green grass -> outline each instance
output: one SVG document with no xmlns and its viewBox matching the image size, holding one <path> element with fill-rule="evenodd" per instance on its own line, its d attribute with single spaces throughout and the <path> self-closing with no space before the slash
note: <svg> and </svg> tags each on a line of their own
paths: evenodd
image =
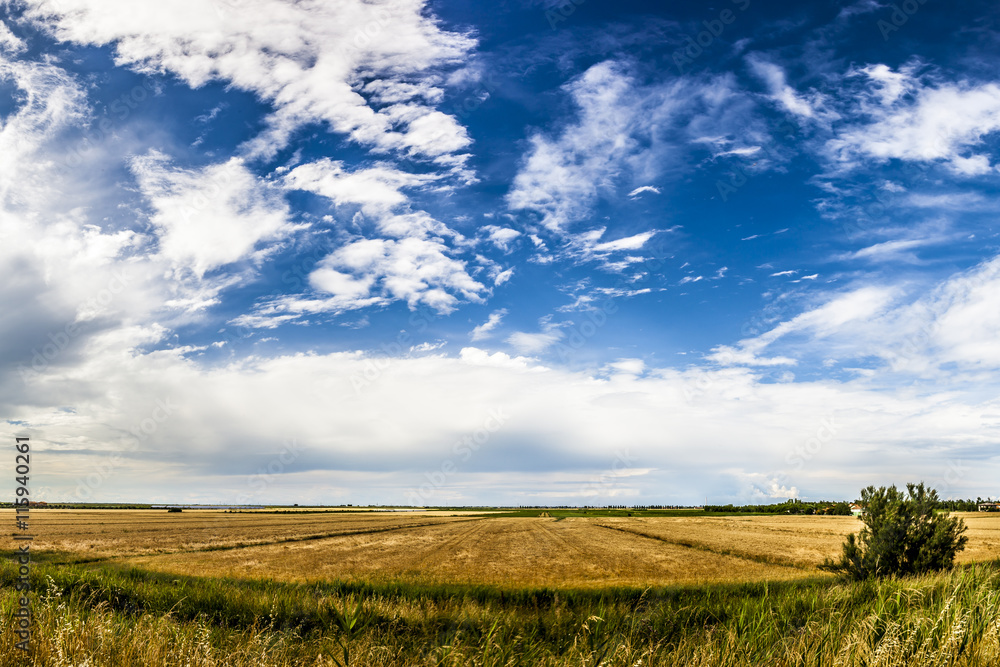
<svg viewBox="0 0 1000 667">
<path fill-rule="evenodd" d="M 329 582 L 298 584 L 167 575 L 127 567 L 33 564 L 34 652 L 29 661 L 13 649 L 11 619 L 15 603 L 13 563 L 0 564 L 1 665 L 89 665 L 281 665 L 349 663 L 359 665 L 605 666 L 668 665 L 744 666 L 757 665 L 1000 665 L 1000 567 L 996 563 L 975 565 L 932 576 L 847 584 L 820 578 L 793 582 L 651 589 L 558 590 L 475 586 Z"/>
</svg>

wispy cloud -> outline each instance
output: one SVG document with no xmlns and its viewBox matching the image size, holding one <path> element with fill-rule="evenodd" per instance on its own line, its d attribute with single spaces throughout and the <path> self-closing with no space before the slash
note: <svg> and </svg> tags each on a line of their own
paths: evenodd
<svg viewBox="0 0 1000 667">
<path fill-rule="evenodd" d="M 475 327 L 470 333 L 470 339 L 475 342 L 488 339 L 492 336 L 494 331 L 501 323 L 503 319 L 507 314 L 507 309 L 500 309 L 490 314 L 486 322 Z"/>
<path fill-rule="evenodd" d="M 661 194 L 661 191 L 657 188 L 653 186 L 645 185 L 647 186 L 640 186 L 629 192 L 627 196 L 630 198 L 634 198 L 644 193 Z"/>
</svg>

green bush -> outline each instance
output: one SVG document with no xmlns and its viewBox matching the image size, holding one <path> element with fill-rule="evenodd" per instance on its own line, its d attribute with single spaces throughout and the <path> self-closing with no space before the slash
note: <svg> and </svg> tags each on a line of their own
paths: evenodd
<svg viewBox="0 0 1000 667">
<path fill-rule="evenodd" d="M 961 519 L 933 511 L 940 502 L 935 489 L 927 489 L 921 484 L 907 484 L 906 495 L 894 486 L 876 488 L 872 485 L 861 491 L 861 505 L 865 508 L 862 517 L 864 527 L 857 536 L 848 534 L 840 561 L 826 560 L 821 569 L 836 572 L 856 580 L 887 576 L 920 574 L 951 568 L 957 553 L 965 548 L 967 539 L 963 534 L 967 528 Z"/>
</svg>

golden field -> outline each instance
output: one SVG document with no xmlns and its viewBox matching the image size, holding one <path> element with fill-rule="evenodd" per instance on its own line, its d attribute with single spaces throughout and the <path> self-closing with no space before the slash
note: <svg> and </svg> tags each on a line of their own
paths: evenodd
<svg viewBox="0 0 1000 667">
<path fill-rule="evenodd" d="M 370 667 L 653 667 L 800 667 L 871 667 L 875 665 L 948 665 L 970 667 L 1000 664 L 1000 515 L 965 514 L 970 541 L 957 569 L 923 576 L 850 582 L 816 570 L 824 558 L 838 555 L 843 536 L 862 527 L 853 516 L 707 516 L 695 511 L 653 517 L 643 512 L 559 512 L 557 517 L 529 516 L 540 512 L 261 512 L 40 509 L 31 513 L 34 561 L 31 569 L 33 642 L 29 655 L 0 643 L 0 665 L 44 667 L 152 665 L 219 667 L 365 666 Z M 0 635 L 13 638 L 20 604 L 18 563 L 0 560 Z"/>
<path fill-rule="evenodd" d="M 589 587 L 628 585 L 632 586 L 793 579 L 818 575 L 817 564 L 838 554 L 844 537 L 862 526 L 855 517 L 812 516 L 570 517 L 563 519 L 438 512 L 231 513 L 215 510 L 186 510 L 180 514 L 157 510 L 43 510 L 32 512 L 35 551 L 53 552 L 66 561 L 118 562 L 164 572 L 299 582 L 326 580 L 392 580 L 433 583 L 479 583 L 499 585 Z M 964 513 L 970 543 L 959 562 L 984 561 L 1000 557 L 1000 515 Z"/>
</svg>

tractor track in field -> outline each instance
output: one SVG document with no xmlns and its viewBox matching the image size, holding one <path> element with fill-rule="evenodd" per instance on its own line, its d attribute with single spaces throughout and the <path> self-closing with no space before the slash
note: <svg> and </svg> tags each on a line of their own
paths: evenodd
<svg viewBox="0 0 1000 667">
<path fill-rule="evenodd" d="M 423 523 L 414 523 L 395 526 L 376 528 L 369 528 L 283 538 L 275 540 L 247 542 L 243 542 L 231 545 L 224 545 L 159 551 L 155 553 L 97 557 L 88 559 L 72 560 L 63 562 L 53 561 L 53 564 L 65 565 L 70 564 L 87 564 L 120 560 L 130 560 L 180 554 L 203 553 L 222 551 L 230 551 L 250 548 L 311 541 L 356 535 L 366 535 L 453 523 L 462 523 L 481 520 L 477 519 L 463 519 L 451 522 L 442 521 Z"/>
<path fill-rule="evenodd" d="M 408 568 L 417 571 L 423 571 L 426 564 L 430 562 L 441 562 L 444 560 L 443 556 L 453 552 L 455 547 L 458 546 L 471 536 L 480 531 L 482 527 L 481 523 L 484 519 L 470 520 L 475 522 L 465 530 L 446 540 L 440 544 L 434 546 L 413 564 Z"/>
<path fill-rule="evenodd" d="M 675 546 L 713 553 L 717 555 L 732 557 L 773 566 L 802 570 L 811 570 L 812 568 L 787 559 L 765 556 L 734 550 L 715 548 L 703 543 L 687 540 L 677 540 L 662 536 L 616 526 L 595 523 L 594 526 L 661 542 Z"/>
<path fill-rule="evenodd" d="M 553 541 L 567 551 L 572 553 L 577 557 L 588 559 L 588 557 L 580 547 L 572 544 L 563 536 L 558 534 L 558 530 L 554 530 L 546 524 L 550 522 L 540 522 L 538 525 Z"/>
</svg>

